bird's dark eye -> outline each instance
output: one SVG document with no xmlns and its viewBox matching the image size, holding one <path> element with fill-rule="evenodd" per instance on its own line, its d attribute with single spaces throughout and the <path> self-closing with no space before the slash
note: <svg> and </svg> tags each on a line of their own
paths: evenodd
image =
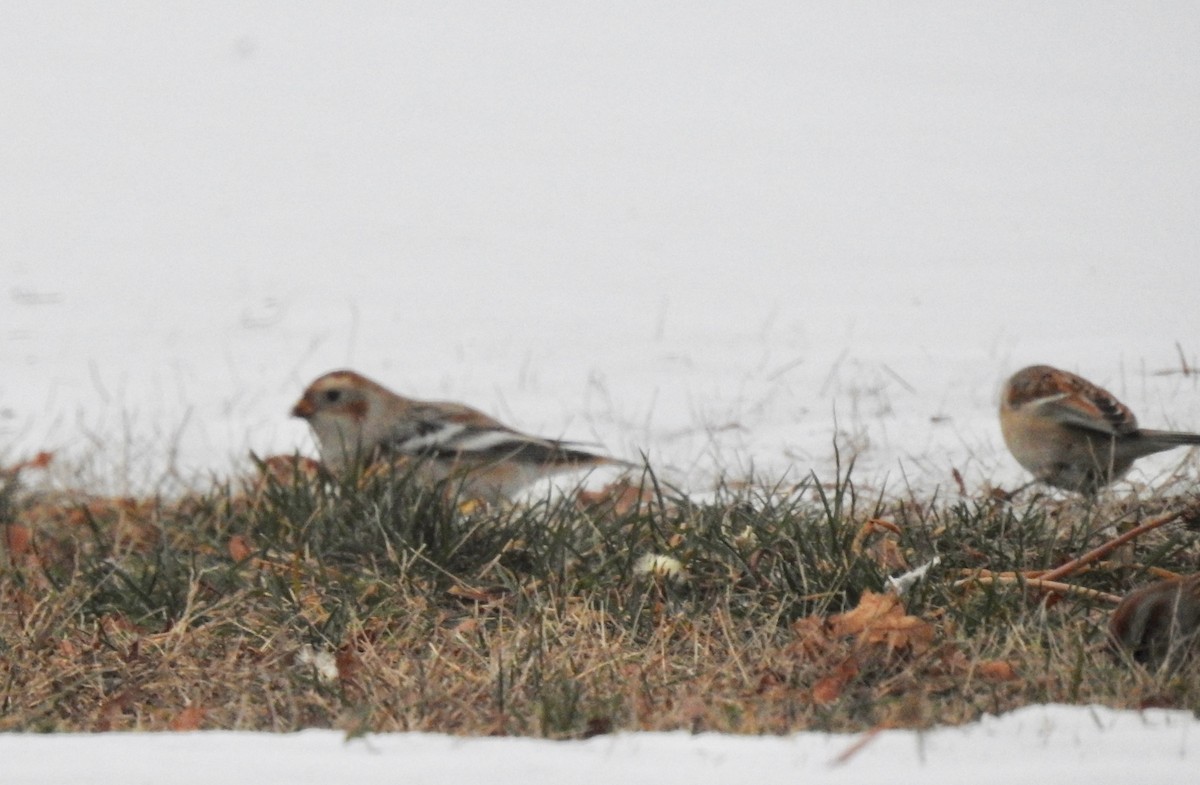
<svg viewBox="0 0 1200 785">
<path fill-rule="evenodd" d="M 341 398 L 341 391 L 336 389 L 331 389 L 324 393 L 325 400 L 330 403 L 335 403 Z"/>
</svg>

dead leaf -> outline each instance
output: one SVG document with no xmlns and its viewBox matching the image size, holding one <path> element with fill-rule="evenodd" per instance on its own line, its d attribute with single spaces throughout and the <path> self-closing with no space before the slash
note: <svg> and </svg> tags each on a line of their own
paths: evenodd
<svg viewBox="0 0 1200 785">
<path fill-rule="evenodd" d="M 269 478 L 283 485 L 293 485 L 297 480 L 304 481 L 310 481 L 320 476 L 321 465 L 315 460 L 301 456 L 280 454 L 267 457 L 261 463 L 261 476 L 264 481 Z"/>
<path fill-rule="evenodd" d="M 897 596 L 889 594 L 879 594 L 867 591 L 863 594 L 857 607 L 846 613 L 830 617 L 831 634 L 838 637 L 855 637 L 859 645 L 884 645 L 889 652 L 904 651 L 918 653 L 927 650 L 932 643 L 934 635 L 933 625 L 917 617 L 907 615 Z"/>
<path fill-rule="evenodd" d="M 848 657 L 838 664 L 834 670 L 817 681 L 814 685 L 812 691 L 812 700 L 821 705 L 827 705 L 837 700 L 841 695 L 845 687 L 859 672 L 858 660 L 854 657 Z"/>
<path fill-rule="evenodd" d="M 755 694 L 759 695 L 779 693 L 780 689 L 786 686 L 786 679 L 785 675 L 776 670 L 768 669 L 760 674 L 759 680 L 755 690 Z"/>
<path fill-rule="evenodd" d="M 447 589 L 447 594 L 458 599 L 476 603 L 489 604 L 501 601 L 507 597 L 510 593 L 507 588 L 498 586 L 484 587 L 474 587 L 458 584 Z"/>
<path fill-rule="evenodd" d="M 53 460 L 54 453 L 49 451 L 42 451 L 36 454 L 34 458 L 26 463 L 26 467 L 31 468 L 46 469 Z"/>
<path fill-rule="evenodd" d="M 960 496 L 966 497 L 968 495 L 964 480 L 961 474 L 957 468 L 952 468 L 952 477 L 959 491 Z"/>
<path fill-rule="evenodd" d="M 1001 660 L 989 660 L 978 663 L 976 670 L 979 676 L 984 679 L 990 681 L 1011 681 L 1019 678 L 1014 666 L 1009 662 Z"/>
<path fill-rule="evenodd" d="M 471 618 L 463 619 L 454 625 L 454 629 L 461 635 L 467 635 L 475 633 L 477 629 L 481 626 L 481 621 L 477 618 Z"/>
<path fill-rule="evenodd" d="M 191 731 L 198 730 L 206 716 L 207 710 L 196 704 L 187 707 L 169 721 L 169 728 L 174 731 Z"/>
<path fill-rule="evenodd" d="M 809 616 L 795 620 L 791 625 L 791 629 L 795 637 L 793 641 L 789 643 L 786 650 L 789 656 L 811 661 L 815 661 L 828 650 L 830 643 L 828 626 L 824 618 L 817 616 Z"/>
<path fill-rule="evenodd" d="M 4 545 L 10 556 L 14 558 L 23 556 L 31 550 L 32 533 L 29 527 L 18 524 L 9 524 L 4 527 Z"/>
<path fill-rule="evenodd" d="M 335 661 L 339 681 L 345 686 L 356 686 L 355 676 L 362 669 L 363 663 L 355 645 L 344 645 L 336 652 Z"/>
<path fill-rule="evenodd" d="M 0 467 L 0 474 L 14 476 L 26 469 L 46 469 L 53 460 L 54 452 L 42 451 L 36 454 L 32 459 L 21 461 L 9 467 Z"/>
<path fill-rule="evenodd" d="M 594 491 L 583 490 L 575 497 L 578 508 L 586 510 L 602 507 L 610 507 L 613 515 L 619 517 L 624 516 L 638 509 L 639 505 L 651 503 L 654 499 L 653 490 L 645 488 L 642 484 L 634 484 L 626 480 L 619 480 Z"/>
<path fill-rule="evenodd" d="M 890 574 L 909 570 L 909 564 L 902 551 L 898 542 L 893 537 L 884 537 L 876 540 L 868 545 L 864 550 L 865 554 L 879 566 L 882 572 Z"/>
<path fill-rule="evenodd" d="M 111 695 L 100 704 L 95 730 L 105 732 L 113 730 L 116 726 L 117 719 L 133 708 L 140 696 L 140 691 L 135 687 L 130 687 L 119 691 Z"/>
<path fill-rule="evenodd" d="M 229 554 L 234 561 L 242 562 L 249 558 L 253 552 L 253 549 L 245 536 L 238 534 L 231 536 L 227 545 Z"/>
</svg>

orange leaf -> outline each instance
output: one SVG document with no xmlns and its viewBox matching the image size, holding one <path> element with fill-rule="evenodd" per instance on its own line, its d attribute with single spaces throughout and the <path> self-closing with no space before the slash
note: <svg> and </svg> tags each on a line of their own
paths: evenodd
<svg viewBox="0 0 1200 785">
<path fill-rule="evenodd" d="M 25 469 L 46 469 L 52 461 L 54 452 L 42 451 L 36 454 L 34 458 L 19 462 L 9 467 L 0 467 L 0 474 L 8 474 L 15 475 Z"/>
<path fill-rule="evenodd" d="M 859 672 L 857 660 L 851 657 L 844 660 L 833 671 L 817 681 L 812 690 L 812 701 L 822 705 L 827 705 L 837 700 L 841 695 L 845 687 Z"/>
<path fill-rule="evenodd" d="M 4 534 L 5 546 L 11 556 L 16 557 L 22 556 L 30 551 L 32 535 L 29 527 L 18 524 L 10 524 L 4 527 Z"/>
<path fill-rule="evenodd" d="M 812 698 L 813 702 L 819 705 L 827 705 L 837 700 L 840 696 L 845 685 L 845 681 L 834 676 L 825 676 L 817 681 L 812 690 Z"/>
<path fill-rule="evenodd" d="M 787 655 L 803 659 L 815 660 L 829 648 L 830 638 L 825 619 L 818 616 L 810 616 L 795 620 L 791 625 L 791 629 L 796 638 L 787 647 Z"/>
<path fill-rule="evenodd" d="M 336 652 L 335 661 L 339 680 L 344 683 L 352 683 L 356 675 L 362 668 L 363 664 L 358 652 L 353 645 L 345 645 Z"/>
<path fill-rule="evenodd" d="M 896 595 L 865 592 L 860 599 L 859 605 L 849 612 L 834 616 L 829 620 L 834 636 L 854 636 L 862 645 L 883 644 L 889 651 L 910 650 L 918 652 L 926 650 L 932 644 L 934 633 L 932 625 L 918 617 L 907 615 Z"/>
<path fill-rule="evenodd" d="M 320 464 L 310 458 L 292 455 L 272 455 L 263 460 L 261 466 L 264 475 L 269 475 L 276 480 L 283 483 L 289 483 L 298 477 L 302 479 L 312 479 L 318 476 L 320 472 Z"/>
<path fill-rule="evenodd" d="M 654 496 L 651 490 L 645 488 L 640 484 L 635 485 L 626 480 L 619 480 L 594 491 L 584 490 L 577 494 L 576 501 L 579 508 L 588 509 L 610 504 L 615 516 L 624 516 L 637 508 L 639 504 L 644 504 L 654 501 Z"/>
<path fill-rule="evenodd" d="M 897 614 L 903 615 L 903 609 L 900 605 L 899 598 L 890 594 L 882 594 L 866 591 L 860 598 L 859 604 L 849 612 L 832 616 L 830 621 L 834 634 L 839 636 L 858 635 L 882 623 Z"/>
<path fill-rule="evenodd" d="M 206 709 L 198 705 L 193 704 L 182 711 L 169 721 L 169 728 L 174 731 L 193 731 L 198 729 L 206 716 Z"/>
<path fill-rule="evenodd" d="M 244 535 L 236 534 L 230 537 L 228 544 L 228 551 L 232 559 L 239 562 L 246 560 L 253 552 L 248 540 Z"/>
<path fill-rule="evenodd" d="M 878 564 L 881 569 L 888 573 L 893 573 L 905 571 L 910 567 L 898 542 L 892 538 L 881 538 L 868 545 L 865 549 L 865 553 Z"/>
<path fill-rule="evenodd" d="M 991 681 L 1008 681 L 1015 680 L 1019 677 L 1012 664 L 1006 661 L 1000 660 L 989 660 L 978 663 L 977 667 L 977 671 L 981 678 Z"/>
</svg>

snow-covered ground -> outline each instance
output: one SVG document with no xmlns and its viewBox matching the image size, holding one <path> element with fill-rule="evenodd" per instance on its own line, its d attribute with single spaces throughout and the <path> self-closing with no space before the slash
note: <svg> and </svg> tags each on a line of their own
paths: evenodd
<svg viewBox="0 0 1200 785">
<path fill-rule="evenodd" d="M 0 451 L 11 457 L 46 448 L 92 457 L 96 477 L 137 488 L 158 480 L 170 460 L 185 477 L 227 472 L 248 453 L 313 448 L 302 424 L 285 416 L 304 384 L 328 369 L 349 365 L 411 395 L 466 400 L 527 430 L 597 442 L 628 458 L 642 450 L 687 487 L 706 488 L 717 475 L 830 473 L 832 437 L 858 458 L 860 476 L 943 484 L 954 465 L 973 483 L 1021 477 L 1000 444 L 992 406 L 1001 379 L 1029 361 L 1057 363 L 1111 386 L 1150 424 L 1200 427 L 1197 380 L 1152 375 L 1198 357 L 1196 304 L 1200 279 L 1200 12 L 1193 5 L 897 3 L 577 3 L 375 2 L 336 4 L 237 1 L 194 4 L 8 2 L 0 14 L 0 272 Z"/>
<path fill-rule="evenodd" d="M 244 465 L 247 452 L 312 451 L 311 437 L 285 414 L 307 381 L 332 367 L 351 366 L 409 395 L 466 400 L 525 430 L 598 443 L 627 458 L 645 451 L 668 479 L 701 491 L 721 476 L 831 474 L 834 437 L 863 480 L 945 485 L 954 466 L 975 486 L 1023 477 L 1001 446 L 993 405 L 1001 379 L 1028 362 L 1061 364 L 1113 389 L 1150 425 L 1200 428 L 1198 377 L 1157 374 L 1200 358 L 1200 7 L 1192 3 L 718 3 L 410 2 L 306 3 L 248 0 L 177 3 L 8 0 L 0 16 L 0 464 L 51 448 L 97 489 L 168 489 Z M 824 766 L 844 739 L 735 740 L 625 737 L 572 746 L 512 742 L 531 771 L 595 757 L 633 767 L 659 748 L 743 770 L 775 754 L 789 765 Z M 997 736 L 1046 754 L 1110 756 L 1149 733 L 1178 760 L 1190 756 L 1186 720 L 1121 719 L 1103 734 L 1087 714 L 1048 738 L 1034 709 L 1017 722 L 923 737 L 963 751 L 924 759 L 971 764 Z M 355 765 L 395 771 L 369 750 L 499 750 L 505 744 L 414 738 L 346 746 Z M 58 766 L 95 739 L 4 738 L 6 769 L 17 749 Z M 228 736 L 195 743 L 314 753 L 332 737 L 260 740 Z M 1153 479 L 1185 457 L 1181 451 L 1143 462 L 1136 479 Z M 191 739 L 145 741 L 146 762 Z M 894 740 L 917 762 L 923 741 L 898 733 Z M 456 753 L 446 765 L 492 765 Z M 887 747 L 880 738 L 861 754 L 868 761 Z"/>
<path fill-rule="evenodd" d="M 1140 715 L 1094 707 L 1029 707 L 999 718 L 987 717 L 972 726 L 924 731 L 883 731 L 874 736 L 811 733 L 782 737 L 746 737 L 677 733 L 616 734 L 579 742 L 489 738 L 467 739 L 427 734 L 398 734 L 351 739 L 337 732 L 312 730 L 289 735 L 211 732 L 169 734 L 0 735 L 0 758 L 5 764 L 4 782 L 31 785 L 92 782 L 210 785 L 214 783 L 431 783 L 541 783 L 693 785 L 737 783 L 847 783 L 920 782 L 926 785 L 1010 785 L 1015 782 L 1063 781 L 1076 784 L 1191 782 L 1200 750 L 1200 722 L 1185 712 L 1148 711 Z"/>
</svg>

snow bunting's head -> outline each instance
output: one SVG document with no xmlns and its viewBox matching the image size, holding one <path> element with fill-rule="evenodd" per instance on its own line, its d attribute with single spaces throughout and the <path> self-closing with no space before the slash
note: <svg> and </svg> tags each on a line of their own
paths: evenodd
<svg viewBox="0 0 1200 785">
<path fill-rule="evenodd" d="M 364 377 L 352 371 L 346 370 L 338 370 L 323 375 L 309 385 L 298 402 L 292 407 L 291 416 L 302 418 L 311 422 L 317 418 L 336 417 L 362 421 L 366 417 L 369 407 L 366 390 L 372 383 Z"/>
<path fill-rule="evenodd" d="M 291 411 L 291 415 L 306 420 L 314 432 L 325 463 L 335 470 L 343 468 L 359 456 L 363 456 L 377 446 L 381 432 L 387 429 L 374 422 L 384 415 L 387 401 L 391 394 L 374 382 L 353 371 L 341 370 L 325 374 L 310 384 Z"/>
</svg>

